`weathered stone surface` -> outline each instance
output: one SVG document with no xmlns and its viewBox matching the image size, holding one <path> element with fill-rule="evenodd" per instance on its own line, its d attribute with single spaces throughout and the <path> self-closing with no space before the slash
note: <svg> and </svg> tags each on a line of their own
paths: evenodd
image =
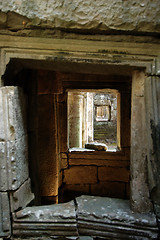
<svg viewBox="0 0 160 240">
<path fill-rule="evenodd" d="M 81 236 L 80 235 L 79 240 L 92 240 L 94 239 L 90 236 Z"/>
<path fill-rule="evenodd" d="M 28 143 L 26 130 L 25 103 L 23 94 L 22 89 L 15 87 L 2 87 L 0 90 L 0 105 L 1 103 L 0 112 L 0 164 L 1 168 L 0 175 L 0 188 L 2 191 L 9 190 L 14 190 L 18 188 L 28 177 Z"/>
<path fill-rule="evenodd" d="M 2 87 L 0 90 L 0 101 L 2 105 L 0 109 L 0 121 L 1 125 L 0 132 L 0 140 L 3 141 L 12 141 L 20 137 L 21 137 L 27 133 L 26 124 L 26 116 L 25 107 L 26 103 L 25 102 L 25 98 L 23 94 L 23 90 L 19 88 L 15 87 Z"/>
<path fill-rule="evenodd" d="M 26 235 L 26 237 L 21 238 L 17 237 L 19 238 L 15 237 L 12 237 L 12 240 L 79 240 L 79 237 L 71 236 L 45 236 L 45 239 L 44 236 L 32 237 L 31 239 L 29 236 L 29 239 Z M 89 238 L 84 239 L 86 240 Z M 93 240 L 92 237 L 91 240 Z"/>
<path fill-rule="evenodd" d="M 103 143 L 89 143 L 85 144 L 85 146 L 86 149 L 91 149 L 99 151 L 107 151 L 108 149 L 107 145 Z"/>
<path fill-rule="evenodd" d="M 29 207 L 13 214 L 13 239 L 19 239 L 23 234 L 23 239 L 31 237 L 36 240 L 36 236 L 39 239 L 45 239 L 50 240 L 50 236 L 54 239 L 69 239 L 70 236 L 73 239 L 79 237 L 83 239 L 101 238 L 110 239 L 130 239 L 141 240 L 157 239 L 158 231 L 155 215 L 152 213 L 144 214 L 134 213 L 130 210 L 129 201 L 117 199 L 96 197 L 92 196 L 83 196 L 76 198 L 77 205 L 75 206 L 73 201 L 63 204 L 54 205 L 38 207 Z"/>
<path fill-rule="evenodd" d="M 159 205 L 160 207 L 160 177 L 159 173 L 160 165 L 160 116 L 160 78 L 155 76 L 153 77 L 148 77 L 145 82 L 145 98 L 146 102 L 145 103 L 146 113 L 147 135 L 147 164 L 149 189 L 151 196 L 152 200 L 153 200 L 155 205 Z"/>
<path fill-rule="evenodd" d="M 3 192 L 4 193 L 0 192 L 0 237 L 9 237 L 11 233 L 11 227 L 10 216 L 10 212 L 9 203 L 8 194 Z"/>
<path fill-rule="evenodd" d="M 81 166 L 79 167 L 77 166 L 73 167 L 72 167 L 69 169 L 64 170 L 64 182 L 67 184 L 84 184 L 93 183 L 97 183 L 97 167 L 95 166 Z"/>
<path fill-rule="evenodd" d="M 34 199 L 34 194 L 32 193 L 31 192 L 30 179 L 29 179 L 16 191 L 14 191 L 10 192 L 10 198 L 11 210 L 12 212 L 25 207 Z"/>
<path fill-rule="evenodd" d="M 146 159 L 147 153 L 146 128 L 145 109 L 144 95 L 144 91 L 145 73 L 140 71 L 135 71 L 133 75 L 132 84 L 132 100 L 131 107 L 132 105 L 131 122 L 131 206 L 133 211 L 140 212 L 147 212 L 152 209 L 152 205 L 150 199 L 149 192 L 149 188 L 147 182 L 147 163 Z"/>
<path fill-rule="evenodd" d="M 92 196 L 82 196 L 77 198 L 76 197 L 77 205 L 77 218 L 78 224 L 79 234 L 83 236 L 83 235 L 95 237 L 95 236 L 102 237 L 108 237 L 110 239 L 131 239 L 129 238 L 136 239 L 157 239 L 158 235 L 158 230 L 157 226 L 156 219 L 153 213 L 144 214 L 134 213 L 130 210 L 129 201 L 117 199 L 96 197 Z"/>
<path fill-rule="evenodd" d="M 62 204 L 45 206 L 35 207 L 28 207 L 18 212 L 13 214 L 13 235 L 16 236 L 34 236 L 34 237 L 43 235 L 44 238 L 48 236 L 78 236 L 76 220 L 76 213 L 74 203 L 72 200 L 71 202 Z"/>
<path fill-rule="evenodd" d="M 101 181 L 116 181 L 125 182 L 129 182 L 129 178 L 130 174 L 129 170 L 126 168 L 122 168 L 106 167 L 99 167 L 98 170 L 98 179 Z"/>
<path fill-rule="evenodd" d="M 25 0 L 15 1 L 17 0 L 8 0 L 0 2 L 0 8 L 3 12 L 12 11 L 35 20 L 29 25 L 39 26 L 42 19 L 46 26 L 52 27 L 74 29 L 85 29 L 110 30 L 138 31 L 147 32 L 160 32 L 159 27 L 160 23 L 159 19 L 160 11 L 160 3 L 158 0 L 153 2 L 148 0 L 142 2 L 136 1 L 123 1 L 119 0 L 99 1 L 93 1 L 89 0 L 85 1 L 81 0 L 76 1 L 76 0 L 70 2 L 63 0 L 59 1 L 51 0 L 37 0 L 29 2 Z"/>
</svg>

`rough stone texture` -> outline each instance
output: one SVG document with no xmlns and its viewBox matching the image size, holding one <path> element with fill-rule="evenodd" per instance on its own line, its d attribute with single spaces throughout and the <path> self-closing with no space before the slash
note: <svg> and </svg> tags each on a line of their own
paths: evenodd
<svg viewBox="0 0 160 240">
<path fill-rule="evenodd" d="M 132 102 L 131 125 L 131 206 L 133 211 L 138 212 L 147 212 L 152 209 L 152 205 L 150 200 L 148 184 L 147 183 L 147 166 L 146 157 L 147 153 L 146 130 L 145 111 L 144 98 L 144 84 L 145 76 L 143 72 L 139 71 L 135 71 L 133 76 L 132 83 Z"/>
<path fill-rule="evenodd" d="M 10 192 L 10 200 L 11 208 L 11 212 L 13 212 L 19 209 L 26 207 L 34 198 L 34 194 L 31 193 L 30 179 L 29 179 L 16 191 L 14 191 Z"/>
<path fill-rule="evenodd" d="M 37 236 L 39 237 L 35 237 L 29 238 L 31 237 L 27 238 L 29 237 L 24 238 L 26 237 L 21 238 L 17 237 L 19 238 L 15 237 L 12 237 L 12 240 L 25 240 L 23 239 L 28 240 L 54 240 L 52 239 L 57 240 L 79 240 L 79 237 L 71 236 L 45 236 L 45 239 L 44 236 Z M 87 238 L 84 240 L 90 240 L 90 238 L 89 239 Z M 93 238 L 91 238 L 91 240 L 93 240 Z"/>
<path fill-rule="evenodd" d="M 69 168 L 71 169 L 64 170 L 64 182 L 67 184 L 84 184 L 93 183 L 97 183 L 97 167 L 93 166 L 79 166 L 81 167 L 76 166 L 74 167 Z"/>
<path fill-rule="evenodd" d="M 107 151 L 108 149 L 107 145 L 103 143 L 89 143 L 85 144 L 85 146 L 86 149 L 91 149 L 99 151 Z"/>
<path fill-rule="evenodd" d="M 10 212 L 9 203 L 8 194 L 3 192 L 4 193 L 0 192 L 0 237 L 6 237 L 10 236 L 11 232 L 10 214 Z"/>
<path fill-rule="evenodd" d="M 145 214 L 133 213 L 130 209 L 128 200 L 124 200 L 108 198 L 104 198 L 91 196 L 81 196 L 76 199 L 77 205 L 77 218 L 78 224 L 79 234 L 83 236 L 83 235 L 95 237 L 96 236 L 101 237 L 105 237 L 111 239 L 131 239 L 142 240 L 157 239 L 158 235 L 158 230 L 157 226 L 156 219 L 153 213 Z"/>
<path fill-rule="evenodd" d="M 88 1 L 78 0 L 71 1 L 61 0 L 58 1 L 54 0 L 37 0 L 33 1 L 21 0 L 5 0 L 7 1 L 0 0 L 0 8 L 3 12 L 12 11 L 28 18 L 34 19 L 27 25 L 29 26 L 39 26 L 42 24 L 46 27 L 52 27 L 73 29 L 90 30 L 88 29 L 105 30 L 137 31 L 146 32 L 160 32 L 159 28 L 160 24 L 159 16 L 160 14 L 160 3 L 158 0 L 153 1 L 147 0 L 139 2 L 140 1 L 124 1 L 118 0 L 100 1 L 96 1 L 86 0 Z M 23 23 L 23 26 L 26 26 L 28 21 Z"/>
<path fill-rule="evenodd" d="M 148 170 L 149 184 L 149 188 L 152 198 L 152 200 L 153 198 L 155 203 L 160 205 L 160 177 L 159 173 L 160 165 L 160 78 L 158 77 L 148 77 L 145 82 L 145 89 L 146 111 L 147 133 L 147 160 Z"/>
<path fill-rule="evenodd" d="M 160 177 L 159 173 L 160 165 L 160 78 L 155 76 L 153 77 L 148 77 L 145 82 L 145 88 L 146 112 L 147 134 L 147 161 L 148 179 L 149 189 L 151 197 L 154 203 L 154 207 L 157 217 L 159 225 L 159 229 L 160 227 Z"/>
<path fill-rule="evenodd" d="M 38 240 L 35 238 L 51 240 L 49 239 L 65 239 L 75 239 L 79 237 L 83 239 L 96 239 L 97 236 L 100 239 L 129 239 L 142 240 L 157 239 L 158 231 L 155 215 L 152 213 L 144 214 L 134 213 L 130 210 L 129 201 L 117 199 L 96 197 L 94 196 L 83 196 L 76 198 L 76 205 L 73 201 L 62 204 L 38 207 L 28 207 L 20 211 L 13 214 L 13 239 L 22 239 L 19 237 L 23 236 L 23 239 L 33 239 Z"/>
<path fill-rule="evenodd" d="M 21 88 L 14 87 L 2 87 L 0 90 L 0 105 L 1 103 L 0 112 L 0 161 L 1 170 L 0 173 L 0 188 L 2 191 L 9 190 L 14 190 L 18 188 L 28 177 L 28 150 L 26 129 L 25 116 L 25 107 L 24 96 Z"/>
<path fill-rule="evenodd" d="M 76 219 L 76 213 L 74 203 L 72 200 L 71 202 L 57 205 L 44 206 L 36 207 L 29 207 L 22 210 L 18 212 L 13 214 L 13 235 L 15 236 L 19 236 L 23 235 L 23 237 L 28 236 L 40 237 L 43 235 L 44 238 L 48 236 L 78 236 L 77 226 Z"/>
</svg>

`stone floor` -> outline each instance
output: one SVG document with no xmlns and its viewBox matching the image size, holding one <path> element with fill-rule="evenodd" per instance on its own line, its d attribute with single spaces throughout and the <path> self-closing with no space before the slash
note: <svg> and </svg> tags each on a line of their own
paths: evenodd
<svg viewBox="0 0 160 240">
<path fill-rule="evenodd" d="M 53 239 L 60 240 L 84 240 L 123 239 L 134 239 L 139 240 L 154 239 L 158 239 L 158 230 L 155 215 L 152 213 L 145 214 L 133 213 L 130 209 L 128 200 L 115 199 L 103 197 L 87 196 L 84 195 L 75 199 L 75 201 L 56 205 L 41 206 L 35 207 L 29 207 L 17 212 L 13 216 L 13 240 L 28 239 L 36 240 L 41 239 L 49 240 Z"/>
</svg>

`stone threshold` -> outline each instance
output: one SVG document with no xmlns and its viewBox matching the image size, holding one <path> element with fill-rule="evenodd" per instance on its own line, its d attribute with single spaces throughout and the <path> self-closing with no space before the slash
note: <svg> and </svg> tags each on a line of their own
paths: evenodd
<svg viewBox="0 0 160 240">
<path fill-rule="evenodd" d="M 84 240 L 115 239 L 135 239 L 137 240 L 158 239 L 158 229 L 155 215 L 152 212 L 148 213 L 135 213 L 131 211 L 128 200 L 116 199 L 103 197 L 89 196 L 83 195 L 70 202 L 61 204 L 44 206 L 27 207 L 24 209 L 17 212 L 13 213 L 13 235 L 12 239 L 16 240 L 27 239 L 31 239 L 36 240 L 40 239 L 49 240 L 53 239 L 66 240 L 70 239 L 75 240 Z"/>
</svg>

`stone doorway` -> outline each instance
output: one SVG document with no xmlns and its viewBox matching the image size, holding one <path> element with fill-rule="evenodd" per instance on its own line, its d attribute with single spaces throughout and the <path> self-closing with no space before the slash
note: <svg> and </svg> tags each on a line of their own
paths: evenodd
<svg viewBox="0 0 160 240">
<path fill-rule="evenodd" d="M 141 156 L 141 163 L 138 163 L 137 155 L 134 155 L 134 151 L 142 140 L 143 134 L 142 135 L 143 119 L 142 117 L 144 112 L 144 84 L 145 76 L 143 71 L 135 71 L 132 76 L 129 77 L 123 76 L 127 83 L 132 83 L 132 88 L 130 86 L 129 89 L 132 89 L 132 106 L 131 114 L 128 115 L 125 111 L 122 113 L 132 117 L 131 118 L 131 173 L 132 178 L 131 187 L 131 200 L 132 208 L 136 211 L 149 211 L 151 207 L 149 199 L 148 188 L 145 182 L 145 173 L 143 176 L 143 180 L 140 175 L 135 175 L 139 172 L 143 171 L 141 167 L 142 163 L 144 160 Z M 66 158 L 66 151 L 59 151 L 59 146 L 56 141 L 56 166 L 58 169 L 58 174 L 67 179 L 67 174 L 70 175 L 70 173 L 67 173 L 68 169 L 66 167 L 66 162 L 67 164 L 69 159 L 71 166 L 74 166 L 74 173 L 75 174 L 77 170 L 77 164 L 79 165 L 78 161 L 83 160 L 82 155 L 83 154 L 78 152 L 78 154 L 74 152 L 68 153 Z M 65 108 L 66 110 L 66 105 L 64 104 L 66 95 L 64 93 L 64 98 L 61 98 L 63 93 L 63 89 L 61 83 L 61 81 L 57 81 L 54 87 L 54 91 L 58 88 L 58 96 L 55 97 L 54 100 L 56 103 L 55 105 L 57 114 L 58 110 L 62 117 L 65 112 L 65 117 L 66 115 Z M 75 82 L 75 77 L 76 73 L 72 73 L 70 77 L 67 73 L 56 71 L 54 71 L 56 76 L 58 80 L 63 79 L 65 88 L 70 88 L 71 81 L 68 81 L 72 79 L 72 88 L 77 88 L 76 86 L 77 82 Z M 121 160 L 128 164 L 127 162 L 130 155 L 127 150 L 130 146 L 124 146 L 124 151 L 122 151 L 120 156 Z M 88 154 L 84 165 L 83 161 L 81 162 L 81 166 L 83 166 L 83 171 L 85 168 L 84 166 L 87 162 L 89 166 L 91 161 L 89 161 L 93 158 L 93 154 Z M 53 204 L 53 199 L 56 203 L 57 199 L 57 195 L 45 197 L 44 203 L 51 201 Z M 108 155 L 108 156 L 100 154 L 103 161 L 107 159 L 109 161 L 113 159 L 113 155 Z M 48 90 L 44 89 L 44 85 L 40 91 L 40 95 L 48 95 Z M 55 133 L 56 137 L 59 136 L 63 136 L 63 134 L 59 134 L 63 130 L 58 127 Z M 37 72 L 40 76 L 48 74 L 48 70 L 42 70 Z M 14 85 L 12 82 L 12 79 L 5 78 L 4 83 L 6 80 L 6 85 Z M 39 189 L 33 184 L 36 190 L 34 190 L 37 195 L 37 203 L 39 200 Z M 141 189 L 140 193 L 143 198 L 143 204 L 139 196 L 139 181 L 141 184 Z M 92 81 L 93 86 L 89 86 L 89 88 L 95 88 L 96 83 L 94 81 L 94 74 L 92 77 Z M 56 184 L 56 188 L 59 183 L 61 187 L 61 180 L 58 184 L 59 177 L 56 176 L 55 180 Z M 59 163 L 60 163 L 59 159 L 61 159 L 61 165 L 63 162 L 63 168 L 59 172 Z M 67 142 L 65 138 L 63 147 L 67 147 L 68 152 Z M 32 76 L 31 80 L 35 78 L 35 73 L 32 69 Z M 79 84 L 84 77 L 82 74 L 79 78 Z M 145 151 L 142 147 L 140 150 L 140 156 Z M 115 155 L 114 156 L 119 163 L 119 156 Z M 117 85 L 117 79 L 119 79 L 116 74 L 115 80 Z M 135 118 L 140 120 L 137 126 L 137 121 L 135 121 Z M 13 211 L 17 211 L 18 208 L 13 208 Z M 99 153 L 94 155 L 99 158 Z M 36 101 L 35 100 L 33 95 L 32 102 Z M 139 135 L 133 135 L 136 131 Z M 114 77 L 112 74 L 111 78 L 113 81 Z M 110 86 L 114 83 L 108 82 Z M 52 90 L 49 90 L 51 96 L 52 94 Z M 68 185 L 73 185 L 72 183 L 68 182 Z M 36 82 L 32 81 L 30 82 L 33 84 Z M 56 127 L 57 123 L 54 118 Z M 101 160 L 102 165 L 104 168 L 104 162 L 103 164 Z M 33 133 L 34 137 L 31 139 L 36 139 Z M 66 176 L 64 176 L 64 172 L 66 172 Z M 23 75 L 20 70 L 20 75 Z M 104 79 L 101 83 L 104 84 Z M 126 102 L 130 104 L 129 100 Z M 64 140 L 64 137 L 63 140 L 61 138 L 59 141 Z M 129 110 L 131 108 L 125 108 Z M 139 99 L 140 101 L 141 104 L 139 104 Z M 47 75 L 47 80 L 49 77 Z M 34 108 L 32 108 L 31 113 Z M 138 145 L 133 145 L 136 143 Z M 14 202 L 14 197 L 12 201 Z M 29 70 L 26 71 L 29 73 Z M 18 82 L 18 86 L 20 86 Z M 125 141 L 125 139 L 121 142 Z M 102 166 L 98 166 L 99 168 Z M 114 88 L 115 90 L 115 85 Z M 32 93 L 34 96 L 33 92 Z M 34 130 L 36 133 L 35 129 Z M 32 180 L 33 182 L 33 177 Z M 75 193 L 75 188 L 74 191 Z M 8 84 L 7 83 L 8 80 Z"/>
<path fill-rule="evenodd" d="M 15 60 L 10 63 L 4 77 L 4 84 L 8 86 L 17 86 L 23 89 L 27 104 L 27 124 L 29 164 L 30 174 L 32 186 L 32 190 L 36 197 L 36 204 L 48 204 L 69 201 L 82 194 L 103 196 L 120 198 L 125 199 L 129 199 L 130 186 L 130 174 L 129 170 L 130 162 L 130 118 L 131 78 L 124 76 L 105 75 L 85 73 L 67 73 L 48 70 L 37 69 L 31 68 L 19 68 L 23 64 Z M 67 98 L 68 88 L 76 92 L 80 85 L 85 92 L 86 86 L 88 90 L 95 89 L 98 93 L 99 85 L 104 89 L 112 89 L 109 91 L 119 93 L 118 100 L 117 142 L 119 149 L 117 152 L 90 150 L 86 151 L 70 149 L 68 148 L 67 111 Z M 17 68 L 16 75 L 10 70 Z M 38 61 L 33 64 L 39 65 Z M 76 135 L 75 131 L 72 135 Z"/>
</svg>

